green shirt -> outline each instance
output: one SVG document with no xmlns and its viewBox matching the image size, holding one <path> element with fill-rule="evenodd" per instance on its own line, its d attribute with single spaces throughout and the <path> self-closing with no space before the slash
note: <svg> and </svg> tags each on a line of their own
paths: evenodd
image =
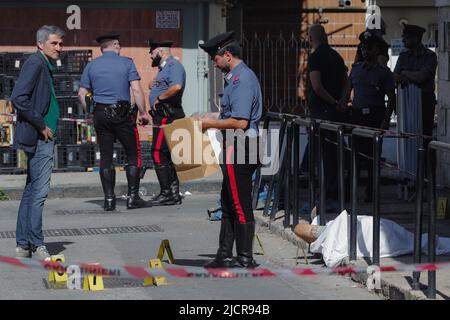
<svg viewBox="0 0 450 320">
<path fill-rule="evenodd" d="M 49 109 L 44 117 L 44 121 L 45 125 L 51 129 L 53 133 L 53 140 L 57 139 L 56 138 L 56 132 L 60 113 L 59 112 L 59 106 L 56 97 L 54 86 L 53 78 L 51 76 L 51 96 Z M 44 57 L 47 66 L 50 72 L 52 75 L 53 67 L 46 57 Z"/>
</svg>

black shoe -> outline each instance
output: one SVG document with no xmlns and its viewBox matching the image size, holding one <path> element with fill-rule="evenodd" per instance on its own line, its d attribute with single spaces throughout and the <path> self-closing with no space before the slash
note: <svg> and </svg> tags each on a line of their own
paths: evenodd
<svg viewBox="0 0 450 320">
<path fill-rule="evenodd" d="M 181 204 L 182 202 L 182 196 L 180 195 L 179 184 L 179 180 L 176 171 L 175 167 L 172 162 L 171 165 L 171 174 L 172 172 L 171 181 L 172 181 L 170 187 L 173 197 L 175 200 L 176 204 Z"/>
<path fill-rule="evenodd" d="M 234 259 L 229 257 L 225 258 L 216 257 L 216 258 L 209 262 L 204 265 L 204 268 L 233 268 L 235 265 L 235 263 Z"/>
<path fill-rule="evenodd" d="M 129 196 L 127 199 L 127 204 L 126 202 L 127 209 L 132 209 L 145 208 L 152 207 L 152 203 L 150 201 L 146 201 L 139 197 L 139 195 L 135 196 Z"/>
<path fill-rule="evenodd" d="M 171 189 L 172 197 L 177 205 L 183 204 L 182 203 L 182 196 L 180 195 L 179 188 L 179 184 L 178 179 L 176 180 L 174 180 L 171 185 Z"/>
<path fill-rule="evenodd" d="M 242 268 L 255 268 L 258 266 L 256 262 L 253 258 L 253 242 L 255 231 L 255 222 L 251 222 L 242 224 L 237 221 L 235 223 L 236 242 L 237 256 L 235 267 Z"/>
<path fill-rule="evenodd" d="M 143 200 L 139 195 L 139 186 L 140 180 L 139 176 L 140 172 L 137 166 L 128 165 L 126 168 L 126 174 L 128 182 L 128 196 L 126 205 L 128 209 L 135 209 L 140 208 L 151 207 L 152 203 L 148 201 Z"/>
<path fill-rule="evenodd" d="M 179 204 L 173 196 L 172 191 L 168 189 L 166 190 L 162 190 L 160 194 L 151 200 L 153 206 L 163 206 Z"/>
<path fill-rule="evenodd" d="M 116 207 L 116 197 L 112 197 L 114 198 L 105 198 L 104 205 L 104 210 L 107 211 L 114 211 Z"/>
<path fill-rule="evenodd" d="M 222 218 L 220 231 L 219 238 L 219 247 L 217 251 L 215 259 L 205 264 L 204 268 L 229 268 L 233 267 L 235 263 L 232 257 L 233 247 L 235 238 L 234 223 L 232 220 L 226 218 Z"/>
<path fill-rule="evenodd" d="M 161 188 L 161 191 L 159 195 L 152 199 L 152 204 L 155 206 L 163 206 L 170 205 L 181 204 L 181 200 L 176 197 L 174 197 L 173 193 L 179 190 L 178 185 L 173 184 L 174 180 L 174 173 L 172 167 L 168 164 L 166 165 L 159 165 L 155 167 L 155 171 Z"/>
<path fill-rule="evenodd" d="M 233 266 L 235 268 L 244 268 L 251 269 L 256 268 L 259 266 L 253 258 L 249 258 L 241 256 L 238 256 Z"/>
</svg>

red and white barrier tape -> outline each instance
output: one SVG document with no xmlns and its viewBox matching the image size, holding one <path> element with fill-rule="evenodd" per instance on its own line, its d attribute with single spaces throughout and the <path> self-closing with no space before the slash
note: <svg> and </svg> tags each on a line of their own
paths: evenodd
<svg viewBox="0 0 450 320">
<path fill-rule="evenodd" d="M 331 275 L 342 275 L 354 273 L 367 273 L 367 267 L 348 266 L 331 268 L 292 268 L 276 269 L 259 267 L 254 269 L 227 268 L 219 269 L 211 269 L 196 267 L 175 268 L 171 267 L 164 269 L 151 269 L 139 266 L 126 265 L 122 266 L 109 266 L 97 264 L 91 264 L 83 263 L 78 265 L 82 274 L 86 274 L 99 275 L 107 277 L 114 277 L 142 279 L 159 276 L 181 278 L 270 278 L 282 276 L 308 276 Z M 40 261 L 29 259 L 20 259 L 4 256 L 0 256 L 0 264 L 4 264 L 23 269 L 39 269 L 49 271 L 64 272 L 68 267 L 58 262 Z M 419 272 L 434 271 L 446 269 L 450 269 L 450 261 L 444 262 L 391 266 L 381 266 L 376 268 L 377 272 L 385 273 L 390 272 Z"/>
</svg>

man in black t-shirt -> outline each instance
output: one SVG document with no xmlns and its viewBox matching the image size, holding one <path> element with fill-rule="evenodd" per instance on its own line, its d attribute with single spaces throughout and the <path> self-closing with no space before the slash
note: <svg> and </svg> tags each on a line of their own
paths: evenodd
<svg viewBox="0 0 450 320">
<path fill-rule="evenodd" d="M 308 107 L 311 118 L 319 119 L 337 122 L 347 122 L 344 116 L 347 109 L 347 100 L 345 94 L 349 87 L 349 79 L 347 73 L 347 68 L 341 56 L 333 49 L 328 44 L 327 36 L 323 25 L 312 25 L 309 30 L 309 41 L 314 51 L 309 57 L 308 62 L 308 84 L 307 89 Z M 333 143 L 324 142 L 322 150 L 324 158 L 324 163 L 326 190 L 326 195 L 327 199 L 336 199 L 337 195 L 337 148 Z M 336 134 L 328 131 L 324 131 L 323 135 L 326 140 L 337 141 Z"/>
<path fill-rule="evenodd" d="M 349 86 L 349 81 L 347 73 L 347 68 L 341 56 L 333 49 L 328 44 L 328 38 L 322 25 L 312 25 L 309 31 L 309 40 L 314 51 L 308 58 L 308 86 L 307 90 L 308 100 L 308 105 L 311 117 L 325 120 L 336 121 L 340 120 L 340 113 L 346 109 L 345 91 Z"/>
</svg>

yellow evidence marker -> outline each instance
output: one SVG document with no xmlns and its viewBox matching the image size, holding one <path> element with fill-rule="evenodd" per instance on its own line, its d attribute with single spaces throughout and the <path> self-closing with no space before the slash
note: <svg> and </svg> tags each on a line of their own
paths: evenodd
<svg viewBox="0 0 450 320">
<path fill-rule="evenodd" d="M 57 286 L 63 285 L 67 286 L 68 275 L 67 277 L 67 272 L 50 271 L 48 275 L 48 281 L 49 283 L 59 285 Z M 57 262 L 64 263 L 65 261 L 65 256 L 63 255 L 53 255 L 55 256 L 51 256 L 51 262 Z"/>
</svg>

